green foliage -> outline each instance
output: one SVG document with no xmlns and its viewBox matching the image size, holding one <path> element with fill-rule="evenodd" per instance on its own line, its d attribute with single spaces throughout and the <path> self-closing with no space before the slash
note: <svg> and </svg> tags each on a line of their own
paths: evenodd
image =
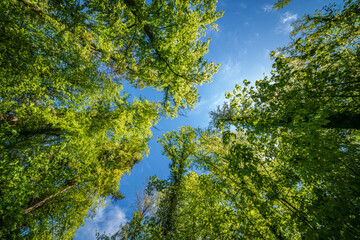
<svg viewBox="0 0 360 240">
<path fill-rule="evenodd" d="M 10 0 L 0 2 L 0 66 L 0 191 L 2 198 L 0 202 L 0 239 L 17 239 L 23 237 L 30 239 L 71 239 L 76 229 L 83 223 L 84 217 L 92 216 L 97 206 L 110 195 L 119 200 L 122 196 L 117 190 L 120 178 L 148 153 L 147 141 L 151 138 L 150 128 L 156 124 L 161 114 L 175 117 L 179 109 L 192 108 L 197 100 L 196 86 L 210 81 L 218 66 L 203 59 L 203 55 L 207 52 L 209 41 L 202 41 L 208 26 L 215 28 L 214 21 L 223 15 L 215 9 L 216 1 L 153 1 L 146 5 L 144 1 L 127 0 L 121 1 L 44 1 Z M 151 87 L 163 93 L 164 101 L 155 103 L 144 99 L 131 98 L 121 89 L 124 81 L 135 88 Z"/>
<path fill-rule="evenodd" d="M 273 5 L 273 9 L 275 9 L 279 10 L 286 6 L 287 5 L 292 1 L 290 0 L 279 0 Z"/>
<path fill-rule="evenodd" d="M 231 101 L 212 112 L 212 130 L 197 131 L 187 127 L 164 135 L 161 140 L 165 155 L 172 161 L 170 178 L 165 182 L 154 177 L 151 187 L 160 191 L 158 195 L 158 211 L 142 224 L 144 230 L 137 239 L 348 239 L 360 239 L 360 187 L 360 170 L 359 103 L 360 99 L 359 72 L 359 45 L 360 1 L 345 1 L 342 10 L 331 5 L 313 16 L 306 16 L 298 21 L 293 33 L 294 41 L 277 53 L 273 51 L 274 67 L 271 76 L 257 81 L 255 86 L 245 79 L 243 86 L 236 85 L 234 91 L 225 95 Z M 201 170 L 202 174 L 191 171 L 193 169 Z"/>
<path fill-rule="evenodd" d="M 256 82 L 256 86 L 252 86 L 248 81 L 244 80 L 244 87 L 236 86 L 233 92 L 226 94 L 230 102 L 212 113 L 213 125 L 222 129 L 227 147 L 231 146 L 230 153 L 224 156 L 229 167 L 228 172 L 237 180 L 250 181 L 262 198 L 253 202 L 254 207 L 259 206 L 263 208 L 264 218 L 273 219 L 274 223 L 268 223 L 269 229 L 275 238 L 282 239 L 287 236 L 281 236 L 280 232 L 287 235 L 292 239 L 302 238 L 311 239 L 317 238 L 336 239 L 358 239 L 360 235 L 358 207 L 359 203 L 359 126 L 360 93 L 358 60 L 359 56 L 359 32 L 357 27 L 360 23 L 358 1 L 345 1 L 343 9 L 336 9 L 335 6 L 325 7 L 323 11 L 317 11 L 314 16 L 306 16 L 299 20 L 292 35 L 297 38 L 286 47 L 271 55 L 274 60 L 272 75 Z M 237 133 L 236 141 L 229 143 L 228 131 L 233 126 Z M 243 190 L 243 195 L 256 194 L 249 188 Z M 280 226 L 284 230 L 276 229 L 270 226 Z M 268 204 L 267 208 L 261 201 Z M 265 208 L 272 209 L 269 213 Z"/>
</svg>

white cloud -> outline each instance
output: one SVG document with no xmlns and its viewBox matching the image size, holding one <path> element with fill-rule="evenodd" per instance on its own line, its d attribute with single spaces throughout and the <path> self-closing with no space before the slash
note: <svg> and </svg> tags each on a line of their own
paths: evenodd
<svg viewBox="0 0 360 240">
<path fill-rule="evenodd" d="M 272 5 L 268 4 L 267 4 L 262 7 L 263 11 L 268 12 L 272 11 L 273 7 Z"/>
<path fill-rule="evenodd" d="M 290 23 L 297 19 L 297 14 L 292 14 L 289 12 L 285 12 L 281 18 L 281 22 L 284 24 Z"/>
<path fill-rule="evenodd" d="M 94 218 L 92 219 L 87 219 L 85 225 L 78 229 L 75 239 L 82 240 L 82 239 L 91 240 L 96 240 L 96 232 L 110 234 L 114 234 L 119 228 L 120 224 L 125 224 L 127 221 L 125 212 L 122 209 L 115 205 L 110 205 L 103 208 L 98 209 Z"/>
<path fill-rule="evenodd" d="M 276 30 L 276 32 L 286 34 L 290 33 L 293 29 L 294 28 L 290 25 L 296 20 L 297 20 L 298 16 L 297 14 L 293 14 L 289 12 L 285 12 L 281 17 L 280 22 Z"/>
</svg>

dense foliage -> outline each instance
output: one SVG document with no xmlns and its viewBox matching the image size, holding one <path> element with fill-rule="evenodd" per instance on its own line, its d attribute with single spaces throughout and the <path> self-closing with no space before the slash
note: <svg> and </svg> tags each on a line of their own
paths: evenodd
<svg viewBox="0 0 360 240">
<path fill-rule="evenodd" d="M 306 239 L 360 239 L 360 134 L 359 130 L 360 116 L 360 64 L 359 32 L 360 20 L 360 2 L 348 0 L 340 10 L 332 4 L 312 16 L 306 15 L 295 24 L 294 41 L 287 46 L 271 54 L 274 64 L 271 76 L 257 81 L 255 86 L 245 79 L 243 87 L 237 85 L 233 92 L 226 94 L 229 101 L 211 113 L 213 129 L 207 130 L 195 130 L 188 127 L 164 135 L 160 140 L 164 148 L 164 153 L 172 162 L 170 166 L 171 173 L 168 180 L 159 180 L 154 176 L 148 187 L 149 191 L 159 191 L 156 212 L 138 220 L 139 230 L 132 237 L 122 234 L 111 236 L 101 235 L 99 239 Z M 127 224 L 133 224 L 134 219 Z"/>
<path fill-rule="evenodd" d="M 216 11 L 216 1 L 177 1 L 173 0 L 144 2 L 139 0 L 104 1 L 100 0 L 68 1 L 7 0 L 0 3 L 0 159 L 0 239 L 17 239 L 24 237 L 31 239 L 71 239 L 75 231 L 91 213 L 108 196 L 118 199 L 123 196 L 117 190 L 121 176 L 140 160 L 148 150 L 147 143 L 151 135 L 150 128 L 156 124 L 162 114 L 174 117 L 180 108 L 192 108 L 197 100 L 196 86 L 210 81 L 218 66 L 203 59 L 203 55 L 207 52 L 209 41 L 202 41 L 208 26 L 217 27 L 212 23 L 223 14 Z M 139 89 L 151 87 L 163 94 L 163 102 L 152 102 L 143 98 L 135 98 L 122 91 L 123 83 Z"/>
</svg>

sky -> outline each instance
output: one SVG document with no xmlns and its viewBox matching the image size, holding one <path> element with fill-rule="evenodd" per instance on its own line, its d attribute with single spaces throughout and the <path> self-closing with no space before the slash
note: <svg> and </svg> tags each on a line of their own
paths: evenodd
<svg viewBox="0 0 360 240">
<path fill-rule="evenodd" d="M 312 15 L 316 9 L 320 9 L 324 6 L 332 2 L 340 4 L 341 0 L 294 0 L 282 10 L 272 10 L 272 4 L 277 0 L 218 0 L 217 9 L 225 11 L 224 16 L 216 22 L 218 26 L 218 31 L 208 30 L 207 37 L 213 39 L 210 43 L 209 52 L 204 58 L 221 64 L 220 70 L 213 78 L 213 82 L 198 87 L 200 99 L 194 110 L 185 112 L 185 116 L 180 116 L 174 119 L 162 119 L 153 130 L 153 139 L 149 142 L 150 150 L 149 155 L 133 168 L 129 174 L 124 176 L 120 182 L 120 190 L 126 197 L 122 200 L 109 204 L 105 208 L 98 209 L 94 218 L 86 220 L 85 225 L 78 229 L 75 240 L 89 240 L 96 239 L 95 235 L 96 231 L 109 234 L 115 233 L 120 225 L 131 219 L 136 199 L 135 193 L 143 189 L 147 180 L 150 176 L 156 175 L 161 179 L 166 179 L 169 173 L 168 165 L 170 161 L 160 154 L 162 149 L 155 139 L 168 131 L 176 130 L 180 127 L 187 125 L 194 127 L 206 128 L 210 122 L 209 113 L 225 101 L 224 92 L 232 91 L 236 83 L 241 85 L 243 80 L 247 79 L 252 82 L 269 74 L 272 64 L 269 55 L 271 51 L 284 46 L 292 40 L 289 36 L 292 29 L 291 23 L 307 13 Z M 147 94 L 153 94 L 150 90 Z"/>
</svg>

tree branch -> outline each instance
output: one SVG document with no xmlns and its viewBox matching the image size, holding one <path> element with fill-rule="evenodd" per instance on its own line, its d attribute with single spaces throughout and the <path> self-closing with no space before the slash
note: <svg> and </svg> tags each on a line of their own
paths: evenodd
<svg viewBox="0 0 360 240">
<path fill-rule="evenodd" d="M 68 183 L 68 184 L 64 189 L 59 192 L 55 194 L 53 194 L 39 202 L 31 206 L 24 210 L 23 214 L 22 215 L 24 216 L 37 209 L 41 207 L 48 202 L 54 198 L 60 195 L 69 190 L 78 184 L 77 182 L 71 182 L 73 183 Z"/>
</svg>

